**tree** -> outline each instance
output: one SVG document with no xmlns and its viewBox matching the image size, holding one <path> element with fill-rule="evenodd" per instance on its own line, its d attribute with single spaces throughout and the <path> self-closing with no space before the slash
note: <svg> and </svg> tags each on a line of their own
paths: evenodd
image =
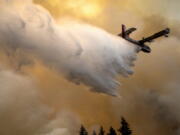
<svg viewBox="0 0 180 135">
<path fill-rule="evenodd" d="M 117 135 L 115 130 L 111 127 L 110 126 L 109 133 L 106 135 Z"/>
<path fill-rule="evenodd" d="M 95 131 L 94 130 L 92 135 L 97 135 Z"/>
<path fill-rule="evenodd" d="M 123 117 L 121 119 L 121 128 L 117 130 L 123 135 L 131 135 L 132 133 L 132 132 L 129 127 L 129 125 Z"/>
<path fill-rule="evenodd" d="M 80 130 L 79 135 L 88 135 L 88 133 L 84 126 L 82 124 Z"/>
<path fill-rule="evenodd" d="M 100 130 L 98 135 L 104 135 L 105 133 L 105 132 L 102 126 L 101 125 Z"/>
</svg>

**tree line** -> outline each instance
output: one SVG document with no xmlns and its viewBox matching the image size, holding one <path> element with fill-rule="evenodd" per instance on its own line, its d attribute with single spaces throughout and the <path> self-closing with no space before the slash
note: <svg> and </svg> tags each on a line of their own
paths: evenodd
<svg viewBox="0 0 180 135">
<path fill-rule="evenodd" d="M 117 134 L 126 135 L 131 135 L 132 133 L 132 131 L 129 127 L 129 125 L 126 120 L 122 117 L 121 120 L 121 126 L 117 131 L 112 127 L 110 127 L 108 132 L 106 133 L 103 127 L 101 126 L 98 133 L 95 131 L 93 131 L 92 135 L 119 135 Z M 88 131 L 86 129 L 82 124 L 79 132 L 79 135 L 88 135 Z"/>
</svg>

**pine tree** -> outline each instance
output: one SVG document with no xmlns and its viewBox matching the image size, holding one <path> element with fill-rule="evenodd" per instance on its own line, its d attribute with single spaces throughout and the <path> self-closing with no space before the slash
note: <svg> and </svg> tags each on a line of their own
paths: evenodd
<svg viewBox="0 0 180 135">
<path fill-rule="evenodd" d="M 95 131 L 94 130 L 92 135 L 97 135 Z"/>
<path fill-rule="evenodd" d="M 88 135 L 88 133 L 84 126 L 82 124 L 80 130 L 79 135 Z"/>
<path fill-rule="evenodd" d="M 118 131 L 123 135 L 131 135 L 132 133 L 131 129 L 130 131 L 129 125 L 123 117 L 121 119 L 121 127 Z"/>
<path fill-rule="evenodd" d="M 109 133 L 106 135 L 117 135 L 115 130 L 111 127 L 110 126 Z"/>
<path fill-rule="evenodd" d="M 102 126 L 101 125 L 100 130 L 98 135 L 104 135 L 105 133 L 105 132 Z"/>
</svg>

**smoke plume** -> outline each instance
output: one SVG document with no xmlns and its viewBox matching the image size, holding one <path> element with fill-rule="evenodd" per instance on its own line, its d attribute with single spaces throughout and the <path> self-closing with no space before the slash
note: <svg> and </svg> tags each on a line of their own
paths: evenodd
<svg viewBox="0 0 180 135">
<path fill-rule="evenodd" d="M 0 101 L 0 107 L 1 105 L 0 116 L 1 121 L 0 124 L 0 134 L 5 135 L 13 134 L 14 135 L 39 135 L 43 134 L 50 135 L 50 134 L 54 135 L 58 134 L 63 135 L 72 134 L 77 130 L 72 128 L 68 128 L 74 126 L 79 125 L 79 121 L 73 114 L 66 111 L 59 111 L 59 114 L 54 113 L 54 109 L 49 107 L 49 106 L 42 103 L 39 91 L 37 90 L 37 86 L 33 79 L 26 76 L 20 75 L 13 72 L 2 69 L 0 71 L 0 85 L 1 83 L 0 90 L 1 88 L 0 96 L 1 94 Z M 73 126 L 69 125 L 73 124 Z"/>
</svg>

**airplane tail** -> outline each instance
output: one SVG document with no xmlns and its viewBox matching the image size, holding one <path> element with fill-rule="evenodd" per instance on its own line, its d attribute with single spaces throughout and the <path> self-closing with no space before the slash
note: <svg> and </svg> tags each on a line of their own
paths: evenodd
<svg viewBox="0 0 180 135">
<path fill-rule="evenodd" d="M 121 33 L 117 36 L 122 36 L 120 37 L 127 39 L 125 38 L 129 38 L 129 36 L 132 32 L 136 31 L 136 28 L 132 27 L 133 28 L 126 29 L 126 26 L 122 24 L 122 33 Z"/>
<path fill-rule="evenodd" d="M 125 38 L 126 36 L 126 27 L 123 23 L 122 26 L 122 32 L 119 34 L 117 35 L 122 37 Z"/>
<path fill-rule="evenodd" d="M 125 32 L 126 30 L 126 26 L 122 24 L 122 37 L 125 38 L 126 36 Z"/>
</svg>

